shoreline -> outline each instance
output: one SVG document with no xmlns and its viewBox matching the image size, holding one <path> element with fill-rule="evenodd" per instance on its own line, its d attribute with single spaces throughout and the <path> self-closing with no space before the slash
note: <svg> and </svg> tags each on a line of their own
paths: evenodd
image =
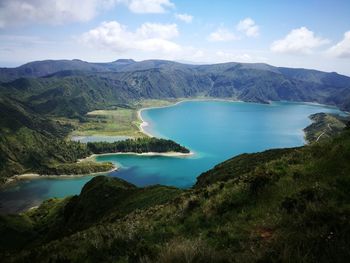
<svg viewBox="0 0 350 263">
<path fill-rule="evenodd" d="M 155 137 L 153 135 L 148 132 L 147 133 L 143 128 L 149 125 L 142 117 L 142 111 L 152 109 L 164 108 L 168 107 L 172 107 L 184 102 L 193 101 L 221 101 L 235 103 L 249 103 L 260 104 L 262 103 L 254 102 L 247 102 L 240 100 L 231 99 L 215 98 L 183 98 L 169 105 L 161 106 L 148 107 L 142 108 L 137 111 L 138 118 L 140 119 L 141 123 L 139 126 L 139 130 L 147 136 L 151 137 Z M 313 106 L 320 106 L 333 109 L 336 109 L 342 112 L 346 115 L 350 115 L 350 112 L 342 110 L 336 106 L 334 105 L 329 105 L 316 102 L 304 101 L 285 101 L 287 100 L 273 101 L 269 100 L 268 103 L 270 105 L 274 103 L 283 102 L 291 103 L 302 104 Z M 309 123 L 306 127 L 300 129 L 300 133 L 302 134 L 303 145 L 307 145 L 311 143 L 306 139 L 306 135 L 305 129 L 313 123 L 313 122 L 310 117 L 311 115 L 308 118 L 310 122 Z"/>
<path fill-rule="evenodd" d="M 16 175 L 10 176 L 12 177 L 7 178 L 4 184 L 0 185 L 0 189 L 9 185 L 17 182 L 22 180 L 43 179 L 71 179 L 84 177 L 89 176 L 96 176 L 116 171 L 120 168 L 114 164 L 114 166 L 112 169 L 105 171 L 86 174 L 71 174 L 53 175 L 33 173 L 28 173 Z M 131 152 L 106 153 L 102 154 L 93 154 L 85 158 L 79 160 L 76 162 L 92 161 L 96 161 L 96 157 L 101 156 L 124 155 L 148 156 L 159 156 L 170 157 L 183 158 L 193 156 L 195 153 L 191 151 L 189 153 L 171 152 L 166 152 L 162 153 L 154 152 L 139 153 Z"/>
<path fill-rule="evenodd" d="M 141 124 L 139 124 L 139 131 L 149 137 L 155 137 L 155 136 L 148 132 L 144 130 L 144 127 L 149 126 L 149 123 L 145 121 L 142 117 L 142 111 L 146 110 L 163 108 L 172 107 L 173 107 L 181 103 L 191 101 L 215 101 L 234 102 L 238 102 L 240 103 L 245 101 L 231 99 L 213 98 L 181 98 L 179 100 L 169 104 L 170 105 L 159 106 L 155 106 L 145 107 L 137 110 L 137 114 L 138 118 L 141 122 Z"/>
<path fill-rule="evenodd" d="M 53 175 L 49 175 L 34 173 L 27 173 L 18 175 L 14 175 L 9 178 L 7 178 L 4 184 L 0 186 L 0 188 L 7 186 L 10 184 L 15 183 L 19 181 L 25 180 L 40 179 L 71 179 L 84 177 L 89 176 L 96 176 L 108 173 L 110 173 L 119 169 L 120 168 L 114 165 L 115 166 L 111 169 L 107 171 L 91 173 L 87 174 L 71 174 Z"/>
<path fill-rule="evenodd" d="M 56 175 L 43 175 L 34 173 L 30 173 L 17 175 L 7 178 L 5 182 L 0 187 L 1 188 L 10 184 L 21 180 L 25 180 L 47 178 L 55 178 L 64 179 L 77 178 L 87 176 L 95 176 L 100 174 L 104 174 L 112 172 L 118 170 L 118 167 L 115 166 L 114 168 L 107 171 L 85 174 Z M 160 106 L 148 107 L 142 108 L 137 110 L 137 114 L 138 118 L 141 122 L 138 126 L 140 131 L 144 134 L 149 137 L 155 137 L 150 133 L 144 130 L 144 126 L 145 127 L 149 125 L 142 117 L 142 111 L 145 110 L 163 108 L 172 107 L 184 102 L 193 101 L 221 101 L 233 103 L 241 103 L 245 101 L 232 99 L 212 98 L 183 98 L 168 105 Z M 162 153 L 152 152 L 141 153 L 129 152 L 106 153 L 102 154 L 93 154 L 85 158 L 77 160 L 77 162 L 82 162 L 88 160 L 94 160 L 98 156 L 121 155 L 151 156 L 158 156 L 175 157 L 180 158 L 192 156 L 196 153 L 190 151 L 189 153 L 169 152 Z M 299 131 L 303 134 L 303 146 L 311 143 L 306 139 L 306 135 L 305 128 L 312 124 L 314 122 L 309 118 L 310 124 Z M 327 106 L 325 107 L 338 108 L 335 106 L 327 105 L 314 102 L 294 102 L 296 103 L 300 103 L 308 105 Z M 269 104 L 276 102 L 289 102 L 287 101 L 269 101 Z M 348 112 L 343 111 L 344 113 L 349 114 Z M 251 103 L 250 101 L 245 103 Z"/>
<path fill-rule="evenodd" d="M 193 156 L 195 153 L 191 151 L 189 153 L 173 152 L 166 152 L 162 153 L 156 152 L 147 152 L 143 153 L 127 152 L 108 153 L 98 154 L 93 154 L 83 159 L 78 160 L 78 162 L 82 162 L 86 161 L 91 160 L 95 161 L 96 157 L 101 156 L 123 155 L 127 155 L 146 156 L 156 156 L 173 157 L 177 157 L 177 158 Z"/>
</svg>

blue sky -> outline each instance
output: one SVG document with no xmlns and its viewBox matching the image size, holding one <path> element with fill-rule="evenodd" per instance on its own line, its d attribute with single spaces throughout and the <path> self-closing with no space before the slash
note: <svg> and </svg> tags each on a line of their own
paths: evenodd
<svg viewBox="0 0 350 263">
<path fill-rule="evenodd" d="M 165 59 L 195 63 L 217 63 L 230 61 L 247 62 L 261 62 L 279 66 L 312 68 L 328 71 L 336 71 L 350 76 L 350 1 L 306 0 L 283 1 L 271 0 L 190 0 L 87 0 L 83 1 L 67 0 L 0 0 L 0 66 L 16 66 L 29 61 L 48 59 L 79 59 L 95 62 L 112 61 L 121 58 L 132 58 L 136 60 L 153 59 Z"/>
</svg>

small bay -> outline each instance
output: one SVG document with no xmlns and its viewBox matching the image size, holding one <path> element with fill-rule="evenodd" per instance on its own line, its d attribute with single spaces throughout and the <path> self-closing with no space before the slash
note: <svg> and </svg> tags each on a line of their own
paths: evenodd
<svg viewBox="0 0 350 263">
<path fill-rule="evenodd" d="M 197 176 L 221 162 L 238 154 L 256 152 L 274 148 L 301 146 L 305 143 L 303 129 L 311 123 L 309 115 L 320 112 L 344 114 L 338 109 L 321 105 L 304 103 L 276 102 L 269 104 L 262 104 L 221 101 L 186 101 L 173 106 L 143 110 L 141 113 L 143 120 L 149 124 L 144 127 L 145 131 L 157 137 L 169 138 L 189 148 L 195 154 L 188 157 L 146 156 L 126 155 L 111 155 L 99 156 L 95 159 L 100 162 L 109 161 L 114 163 L 121 168 L 108 175 L 118 177 L 140 186 L 156 184 L 162 184 L 185 188 L 193 185 Z M 50 178 L 21 181 L 5 188 L 0 191 L 0 213 L 21 211 L 38 204 L 43 200 L 53 197 L 63 197 L 79 193 L 84 184 L 90 180 L 93 176 L 87 176 L 71 179 L 64 179 Z"/>
</svg>

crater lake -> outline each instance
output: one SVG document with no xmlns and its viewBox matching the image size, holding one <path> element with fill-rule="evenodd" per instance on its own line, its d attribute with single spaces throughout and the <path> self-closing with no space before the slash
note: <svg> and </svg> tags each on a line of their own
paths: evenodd
<svg viewBox="0 0 350 263">
<path fill-rule="evenodd" d="M 239 154 L 262 151 L 268 149 L 300 146 L 305 144 L 303 129 L 311 123 L 309 115 L 320 112 L 343 114 L 345 113 L 335 108 L 322 105 L 307 103 L 275 102 L 268 104 L 222 101 L 185 101 L 175 105 L 161 108 L 154 108 L 142 110 L 141 115 L 144 122 L 148 124 L 144 128 L 145 132 L 157 137 L 168 138 L 173 140 L 190 149 L 195 154 L 185 157 L 147 156 L 140 156 L 129 154 L 102 155 L 95 158 L 99 162 L 109 161 L 117 165 L 119 169 L 107 175 L 121 178 L 138 186 L 145 186 L 155 184 L 169 185 L 183 188 L 190 187 L 195 183 L 196 177 L 223 161 Z M 18 212 L 40 204 L 43 200 L 54 197 L 63 197 L 80 193 L 83 186 L 93 176 L 86 176 L 67 179 L 55 178 L 44 178 L 20 181 L 7 186 L 0 191 L 0 213 L 7 213 Z"/>
</svg>

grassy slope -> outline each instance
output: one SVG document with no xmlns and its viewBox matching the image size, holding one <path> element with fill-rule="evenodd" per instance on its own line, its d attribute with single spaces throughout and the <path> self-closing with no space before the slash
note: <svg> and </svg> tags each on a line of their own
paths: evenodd
<svg viewBox="0 0 350 263">
<path fill-rule="evenodd" d="M 85 146 L 79 143 L 65 141 L 64 138 L 70 130 L 71 126 L 62 125 L 43 116 L 37 114 L 18 101 L 7 98 L 0 98 L 0 131 L 1 135 L 0 140 L 0 184 L 12 175 L 30 172 L 36 172 L 46 174 L 54 174 L 58 169 L 68 171 L 71 173 L 82 171 L 82 164 L 75 164 L 76 160 L 90 155 Z M 83 169 L 84 173 L 109 170 L 112 165 L 100 164 L 94 163 Z M 69 167 L 60 165 L 70 163 Z"/>
<path fill-rule="evenodd" d="M 93 119 L 81 117 L 83 121 L 83 126 L 79 126 L 77 119 L 70 119 L 62 117 L 43 115 L 36 112 L 29 106 L 18 100 L 6 96 L 2 96 L 0 99 L 0 184 L 4 183 L 8 177 L 16 174 L 31 173 L 35 173 L 52 175 L 67 174 L 85 174 L 110 170 L 112 167 L 112 163 L 99 163 L 93 162 L 76 163 L 78 159 L 84 158 L 93 153 L 85 144 L 66 140 L 66 136 L 71 132 L 74 127 L 82 127 L 81 130 L 99 134 L 110 133 L 113 129 L 118 134 L 123 134 L 130 135 L 132 133 L 139 137 L 146 137 L 139 132 L 136 123 L 138 120 L 136 109 L 139 107 L 153 105 L 157 106 L 164 105 L 169 105 L 170 101 L 159 101 L 149 100 L 141 101 L 132 106 L 114 107 L 118 110 L 109 111 L 95 111 Z M 107 112 L 109 115 L 103 115 Z"/>
<path fill-rule="evenodd" d="M 102 179 L 103 187 L 96 186 L 89 199 L 89 190 L 77 198 L 86 198 L 83 205 L 88 211 L 71 209 L 67 215 L 89 215 L 98 219 L 98 224 L 81 218 L 78 222 L 91 222 L 91 226 L 84 230 L 50 242 L 39 236 L 34 243 L 28 243 L 24 251 L 7 254 L 14 262 L 29 259 L 39 262 L 94 262 L 98 261 L 109 262 L 157 262 L 346 262 L 350 254 L 348 247 L 350 240 L 350 201 L 348 193 L 350 189 L 350 130 L 337 138 L 294 149 L 274 150 L 259 154 L 245 155 L 229 160 L 217 168 L 221 171 L 218 179 L 216 168 L 208 172 L 205 177 L 214 177 L 210 180 L 201 181 L 194 189 L 176 193 L 167 203 L 150 207 L 142 210 L 127 211 L 117 204 L 119 211 L 125 211 L 127 216 L 114 217 L 110 210 L 116 204 L 108 202 L 110 196 L 106 196 L 106 206 L 99 211 L 97 216 L 88 212 L 101 207 L 104 203 L 104 190 L 111 183 Z M 28 235 L 31 219 L 27 213 L 8 221 L 20 226 L 15 234 L 18 240 Z M 144 199 L 141 195 L 134 204 L 142 203 Z M 2 232 L 8 229 L 3 223 Z M 97 192 L 101 197 L 93 195 Z M 94 188 L 94 182 L 89 186 Z M 26 234 L 17 233 L 21 231 Z"/>
<path fill-rule="evenodd" d="M 50 199 L 44 202 L 39 208 L 30 210 L 20 215 L 16 215 L 0 216 L 0 253 L 6 251 L 25 246 L 30 246 L 39 244 L 54 239 L 61 238 L 93 225 L 116 220 L 135 210 L 141 210 L 153 206 L 162 204 L 172 199 L 183 191 L 172 187 L 160 186 L 154 186 L 142 188 L 138 188 L 131 184 L 116 178 L 97 176 L 85 185 L 80 195 L 70 197 L 63 199 Z"/>
<path fill-rule="evenodd" d="M 310 116 L 313 123 L 304 129 L 306 136 L 307 141 L 312 142 L 329 138 L 342 132 L 346 125 L 350 120 L 349 116 L 345 117 L 337 115 L 328 114 L 322 113 L 317 113 Z"/>
<path fill-rule="evenodd" d="M 82 136 L 96 135 L 115 136 L 122 136 L 141 137 L 145 137 L 145 134 L 141 133 L 139 127 L 142 121 L 139 119 L 137 111 L 142 108 L 156 107 L 165 106 L 171 105 L 176 100 L 142 100 L 135 103 L 131 106 L 125 107 L 117 107 L 112 110 L 98 110 L 92 111 L 87 113 L 84 122 L 75 122 L 75 129 L 71 135 L 73 136 L 77 135 Z"/>
</svg>

